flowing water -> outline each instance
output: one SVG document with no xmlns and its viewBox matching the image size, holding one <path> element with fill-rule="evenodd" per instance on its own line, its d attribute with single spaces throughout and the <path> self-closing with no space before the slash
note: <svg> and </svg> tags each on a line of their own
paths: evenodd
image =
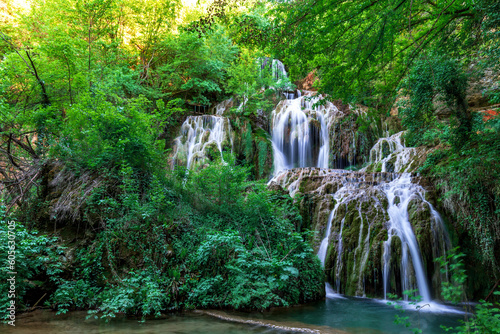
<svg viewBox="0 0 500 334">
<path fill-rule="evenodd" d="M 333 198 L 335 205 L 329 215 L 321 242 L 318 248 L 318 257 L 325 268 L 330 247 L 336 248 L 332 253 L 336 254 L 335 259 L 330 261 L 328 270 L 333 270 L 329 281 L 335 284 L 336 293 L 351 291 L 350 294 L 365 296 L 366 284 L 366 270 L 369 259 L 373 262 L 371 249 L 375 243 L 371 241 L 370 230 L 377 227 L 364 211 L 369 203 L 381 203 L 381 196 L 385 197 L 386 204 L 380 205 L 388 221 L 382 223 L 387 232 L 387 236 L 382 246 L 381 263 L 381 277 L 384 300 L 389 291 L 395 291 L 401 295 L 403 291 L 413 290 L 415 295 L 420 295 L 425 303 L 433 299 L 429 280 L 435 273 L 426 271 L 430 268 L 424 265 L 419 244 L 409 216 L 409 205 L 420 205 L 430 216 L 430 224 L 423 228 L 432 230 L 431 240 L 432 254 L 434 258 L 444 255 L 451 247 L 443 222 L 439 214 L 427 200 L 424 188 L 418 184 L 410 172 L 419 153 L 415 148 L 405 147 L 401 133 L 379 139 L 372 149 L 370 155 L 371 165 L 380 167 L 382 173 L 368 173 L 363 170 L 357 173 L 348 173 L 338 170 L 328 170 L 328 153 L 323 161 L 323 149 L 328 150 L 328 134 L 329 122 L 324 121 L 329 112 L 320 112 L 321 117 L 314 118 L 300 107 L 302 98 L 298 98 L 287 102 L 275 109 L 273 123 L 273 144 L 275 161 L 275 176 L 268 184 L 275 182 L 288 190 L 291 196 L 295 196 L 302 186 L 307 185 L 306 179 L 316 179 L 321 176 L 325 180 L 318 184 L 314 193 Z M 344 253 L 344 223 L 347 216 L 354 207 L 358 212 L 356 219 L 359 225 L 356 247 L 348 250 L 353 253 L 352 264 L 345 268 L 349 256 Z M 400 241 L 400 254 L 393 255 L 390 250 L 395 237 Z M 337 189 L 331 194 L 326 193 L 320 189 L 331 183 L 334 178 Z M 372 277 L 367 277 L 376 284 L 370 293 L 377 294 L 377 275 L 375 267 Z M 316 120 L 321 128 L 314 137 L 310 127 Z M 317 160 L 313 158 L 315 145 L 320 148 Z M 334 290 L 326 283 L 325 289 L 331 296 Z M 374 174 L 384 176 L 374 181 Z M 447 277 L 439 277 L 436 284 Z M 319 170 L 307 168 L 312 167 L 323 167 Z M 399 270 L 400 274 L 395 274 L 393 270 Z M 347 280 L 351 286 L 346 288 Z M 372 181 L 367 181 L 368 175 Z"/>
<path fill-rule="evenodd" d="M 80 311 L 56 316 L 54 312 L 40 310 L 19 315 L 16 319 L 16 327 L 0 324 L 0 332 L 7 334 L 105 334 L 131 333 L 138 334 L 228 334 L 261 333 L 277 334 L 285 333 L 366 334 L 394 334 L 408 331 L 403 326 L 394 324 L 394 318 L 398 311 L 383 302 L 375 300 L 349 297 L 341 297 L 289 308 L 279 308 L 261 313 L 249 313 L 210 311 L 202 313 L 189 312 L 169 315 L 157 320 L 148 320 L 142 323 L 137 320 L 118 317 L 107 323 L 103 320 L 86 319 L 86 312 Z M 409 316 L 413 326 L 420 328 L 427 334 L 445 333 L 439 325 L 454 326 L 462 316 L 456 314 L 407 311 L 404 316 Z"/>
<path fill-rule="evenodd" d="M 306 92 L 306 94 L 294 99 L 281 101 L 272 114 L 272 141 L 274 157 L 274 174 L 276 175 L 281 171 L 297 167 L 313 167 L 328 168 L 329 144 L 329 137 L 328 132 L 329 126 L 334 120 L 335 116 L 340 113 L 332 103 L 327 101 L 320 96 L 315 96 L 310 92 Z"/>
<path fill-rule="evenodd" d="M 189 169 L 198 164 L 202 164 L 208 162 L 210 158 L 215 158 L 209 155 L 219 155 L 223 160 L 223 153 L 224 149 L 231 151 L 233 143 L 230 123 L 228 119 L 219 115 L 223 113 L 223 107 L 216 107 L 217 115 L 189 116 L 182 125 L 180 136 L 175 139 L 175 154 L 173 158 L 175 165 L 183 165 Z M 209 148 L 213 152 L 208 152 Z"/>
<path fill-rule="evenodd" d="M 401 267 L 403 271 L 401 276 L 402 280 L 403 291 L 412 290 L 416 288 L 410 284 L 411 272 L 410 266 L 413 265 L 416 278 L 419 295 L 422 296 L 423 301 L 431 301 L 431 295 L 421 258 L 419 246 L 408 217 L 408 205 L 413 196 L 421 196 L 421 190 L 418 186 L 411 183 L 411 178 L 410 174 L 402 174 L 401 176 L 384 186 L 384 192 L 386 193 L 389 203 L 388 211 L 390 219 L 390 224 L 388 228 L 388 239 L 384 244 L 384 252 L 388 252 L 393 235 L 397 235 L 400 239 L 402 244 L 402 260 Z M 386 287 L 388 284 L 388 274 L 390 259 L 390 254 L 384 253 L 384 298 L 386 298 Z M 396 202 L 396 198 L 399 198 L 399 203 Z M 411 256 L 411 264 L 408 252 Z"/>
<path fill-rule="evenodd" d="M 403 131 L 396 134 L 379 139 L 370 152 L 370 159 L 372 164 L 381 164 L 381 171 L 385 173 L 389 167 L 394 173 L 399 173 L 394 180 L 381 186 L 388 199 L 388 212 L 390 219 L 390 223 L 388 227 L 388 239 L 384 242 L 383 271 L 384 298 L 387 298 L 387 291 L 389 283 L 389 275 L 391 256 L 390 252 L 392 239 L 396 235 L 402 243 L 401 274 L 402 286 L 403 291 L 418 289 L 418 293 L 425 303 L 432 300 L 426 272 L 423 265 L 419 245 L 412 226 L 409 220 L 408 209 L 409 202 L 417 198 L 429 207 L 432 223 L 431 227 L 435 241 L 433 245 L 435 249 L 435 257 L 444 255 L 452 247 L 442 219 L 437 211 L 425 198 L 425 190 L 420 185 L 413 183 L 411 174 L 407 172 L 412 166 L 411 160 L 416 156 L 417 152 L 415 148 L 409 148 L 405 146 L 402 140 Z M 414 275 L 416 281 L 412 280 Z M 409 296 L 405 296 L 406 301 Z"/>
</svg>

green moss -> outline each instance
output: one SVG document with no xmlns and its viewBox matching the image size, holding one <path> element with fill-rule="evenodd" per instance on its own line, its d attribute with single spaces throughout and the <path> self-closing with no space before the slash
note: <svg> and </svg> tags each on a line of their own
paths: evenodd
<svg viewBox="0 0 500 334">
<path fill-rule="evenodd" d="M 258 142 L 258 176 L 261 177 L 263 176 L 266 165 L 266 163 L 268 156 L 268 145 L 266 141 L 262 140 Z"/>
<path fill-rule="evenodd" d="M 254 149 L 253 145 L 252 134 L 252 129 L 250 124 L 247 124 L 246 131 L 244 137 L 245 139 L 244 144 L 244 150 L 245 156 L 247 163 L 251 163 L 253 159 L 252 158 Z"/>
</svg>

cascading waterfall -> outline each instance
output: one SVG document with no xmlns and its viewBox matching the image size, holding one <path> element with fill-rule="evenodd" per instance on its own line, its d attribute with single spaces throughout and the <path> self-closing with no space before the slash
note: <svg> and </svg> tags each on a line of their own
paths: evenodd
<svg viewBox="0 0 500 334">
<path fill-rule="evenodd" d="M 344 178 L 342 186 L 333 196 L 336 203 L 334 208 L 331 212 L 328 219 L 325 235 L 320 245 L 317 255 L 324 268 L 331 234 L 333 217 L 336 217 L 339 207 L 349 202 L 351 190 L 356 187 L 356 182 L 359 180 L 352 180 L 346 177 Z M 341 222 L 341 226 L 337 242 L 337 254 L 335 275 L 336 293 L 339 294 L 341 282 L 340 277 L 340 273 L 342 269 L 342 261 L 341 256 L 343 249 L 343 245 L 342 234 L 345 217 Z M 325 290 L 329 298 L 337 298 L 337 296 L 327 281 L 325 284 Z"/>
<path fill-rule="evenodd" d="M 446 278 L 439 271 L 432 259 L 446 254 L 451 246 L 441 218 L 438 213 L 426 199 L 425 189 L 419 183 L 419 177 L 411 174 L 417 165 L 423 150 L 405 147 L 402 138 L 402 132 L 392 136 L 380 139 L 373 147 L 371 153 L 371 164 L 364 170 L 356 172 L 318 168 L 298 168 L 281 170 L 269 183 L 278 185 L 287 190 L 291 196 L 308 193 L 308 197 L 316 201 L 313 208 L 309 207 L 319 219 L 313 223 L 319 232 L 326 226 L 318 248 L 318 256 L 326 271 L 328 280 L 334 283 L 336 292 L 364 296 L 368 288 L 371 295 L 387 296 L 388 292 L 402 293 L 403 291 L 417 289 L 425 302 L 429 302 L 432 296 L 429 276 L 436 287 Z M 326 284 L 325 288 L 329 297 L 336 297 L 331 286 Z M 375 165 L 379 167 L 378 172 L 366 172 L 370 167 L 373 171 Z"/>
<path fill-rule="evenodd" d="M 343 251 L 343 242 L 342 235 L 345 219 L 345 218 L 341 220 L 341 225 L 338 239 L 337 252 L 336 269 L 335 278 L 337 293 L 340 293 L 341 286 L 340 273 L 342 269 L 342 260 L 341 256 Z"/>
<path fill-rule="evenodd" d="M 403 142 L 402 137 L 404 132 L 400 132 L 390 136 L 380 138 L 373 147 L 370 152 L 370 165 L 380 165 L 381 172 L 388 172 L 403 173 L 412 169 L 413 164 L 411 163 L 418 152 L 415 148 L 405 146 Z"/>
<path fill-rule="evenodd" d="M 324 268 L 326 258 L 329 240 L 331 233 L 332 221 L 336 214 L 339 207 L 342 202 L 341 198 L 336 198 L 336 204 L 329 216 L 328 222 L 326 230 L 326 234 L 322 241 L 317 255 L 321 262 Z M 340 272 L 342 268 L 342 260 L 341 256 L 343 249 L 343 243 L 342 236 L 343 226 L 346 219 L 342 219 L 340 231 L 338 236 L 337 247 L 337 253 L 335 279 L 336 288 L 336 292 L 340 294 L 340 283 L 341 285 L 340 276 Z M 336 195 L 342 193 L 341 191 L 337 191 Z"/>
<path fill-rule="evenodd" d="M 202 116 L 188 116 L 181 128 L 181 134 L 175 140 L 176 151 L 173 160 L 176 165 L 184 165 L 189 169 L 198 163 L 204 163 L 207 158 L 213 158 L 212 154 L 218 154 L 223 160 L 223 150 L 232 150 L 233 143 L 230 124 L 227 118 L 221 116 L 211 115 L 204 115 Z M 222 107 L 216 109 L 218 114 L 222 114 Z M 208 152 L 211 148 L 212 152 Z"/>
<path fill-rule="evenodd" d="M 260 75 L 262 75 L 262 70 L 263 70 L 267 68 L 271 68 L 272 78 L 277 81 L 287 78 L 287 73 L 284 64 L 280 61 L 281 60 L 264 57 L 262 58 L 258 58 L 257 61 L 260 66 L 259 68 L 260 72 Z"/>
<path fill-rule="evenodd" d="M 401 274 L 403 291 L 412 290 L 415 288 L 411 283 L 410 279 L 411 275 L 411 266 L 413 267 L 416 278 L 419 295 L 422 296 L 423 301 L 431 301 L 431 295 L 424 268 L 422 262 L 419 246 L 411 224 L 408 217 L 408 205 L 413 196 L 418 196 L 429 205 L 425 200 L 422 195 L 423 188 L 413 184 L 412 185 L 410 173 L 405 173 L 393 181 L 382 186 L 384 191 L 388 198 L 389 206 L 387 210 L 390 218 L 390 224 L 388 228 L 388 239 L 384 244 L 384 252 L 390 251 L 390 247 L 393 235 L 397 235 L 401 241 L 402 247 Z M 384 279 L 384 300 L 387 296 L 387 281 L 389 266 L 390 254 L 384 254 L 384 271 L 383 275 Z"/>
<path fill-rule="evenodd" d="M 407 148 L 402 141 L 403 131 L 394 135 L 379 139 L 370 152 L 371 164 L 381 164 L 381 172 L 391 171 L 400 174 L 391 182 L 381 186 L 388 199 L 389 206 L 387 210 L 390 218 L 390 224 L 388 228 L 388 239 L 384 242 L 383 269 L 384 300 L 386 299 L 389 280 L 389 274 L 391 257 L 390 252 L 393 236 L 397 236 L 402 244 L 401 274 L 403 291 L 416 289 L 410 278 L 412 269 L 415 275 L 417 288 L 422 299 L 427 302 L 431 300 L 431 295 L 424 268 L 418 243 L 408 216 L 408 205 L 412 199 L 417 198 L 428 206 L 430 211 L 434 238 L 440 241 L 434 245 L 444 253 L 450 248 L 450 242 L 440 215 L 435 209 L 425 198 L 425 190 L 417 184 L 412 183 L 411 174 L 406 172 L 412 168 L 412 162 L 417 154 L 416 148 Z"/>
<path fill-rule="evenodd" d="M 328 221 L 326 230 L 326 234 L 321 243 L 319 250 L 317 254 L 323 266 L 324 266 L 327 253 L 328 244 L 330 235 L 331 233 L 331 229 L 332 219 L 335 214 L 335 212 L 338 207 L 340 203 L 337 203 L 336 207 L 335 208 L 330 214 Z"/>
<path fill-rule="evenodd" d="M 276 175 L 281 171 L 297 167 L 313 167 L 328 168 L 329 160 L 329 138 L 328 131 L 330 123 L 339 112 L 337 108 L 330 102 L 324 101 L 321 96 L 312 96 L 312 93 L 309 92 L 304 95 L 292 100 L 287 100 L 280 102 L 272 114 L 272 140 L 274 156 L 274 174 Z"/>
</svg>

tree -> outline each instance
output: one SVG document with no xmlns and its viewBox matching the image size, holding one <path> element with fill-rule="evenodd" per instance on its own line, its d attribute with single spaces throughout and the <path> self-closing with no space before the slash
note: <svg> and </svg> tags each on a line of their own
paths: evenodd
<svg viewBox="0 0 500 334">
<path fill-rule="evenodd" d="M 462 1 L 450 0 L 436 2 L 403 0 L 395 2 L 383 0 L 358 0 L 354 1 L 332 0 L 321 1 L 315 0 L 289 2 L 276 1 L 273 9 L 270 14 L 275 17 L 268 41 L 275 52 L 290 65 L 292 76 L 302 76 L 312 68 L 319 68 L 322 89 L 337 98 L 360 101 L 364 103 L 373 105 L 390 103 L 395 89 L 408 71 L 412 64 L 422 52 L 431 48 L 437 48 L 449 51 L 454 57 L 462 54 L 467 47 L 476 43 L 482 17 L 471 0 Z M 456 44 L 463 46 L 455 49 Z"/>
<path fill-rule="evenodd" d="M 435 115 L 436 105 L 443 104 L 449 109 L 453 117 L 452 122 L 453 130 L 450 140 L 456 150 L 460 148 L 470 139 L 473 126 L 472 116 L 466 100 L 467 77 L 457 62 L 444 55 L 429 54 L 421 57 L 413 66 L 404 85 L 406 94 L 410 97 L 406 108 L 402 110 L 402 123 L 409 130 L 408 137 L 411 146 L 426 144 L 426 133 L 437 126 L 437 121 Z"/>
</svg>

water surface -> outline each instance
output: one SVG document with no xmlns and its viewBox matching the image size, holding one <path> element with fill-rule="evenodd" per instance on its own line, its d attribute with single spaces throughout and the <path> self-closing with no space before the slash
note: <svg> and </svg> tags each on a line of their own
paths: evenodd
<svg viewBox="0 0 500 334">
<path fill-rule="evenodd" d="M 7 334 L 60 334 L 64 333 L 87 334 L 116 334 L 120 333 L 157 334 L 187 334 L 195 333 L 220 334 L 266 333 L 271 334 L 293 333 L 287 327 L 299 328 L 309 333 L 362 334 L 389 334 L 410 333 L 409 329 L 401 325 L 394 324 L 395 315 L 409 316 L 413 328 L 417 327 L 429 334 L 445 333 L 439 325 L 458 326 L 457 320 L 463 318 L 463 315 L 439 311 L 432 312 L 428 307 L 420 312 L 414 311 L 412 305 L 402 314 L 382 301 L 360 298 L 344 297 L 342 298 L 332 298 L 300 306 L 288 308 L 278 308 L 264 313 L 256 312 L 249 313 L 212 311 L 217 317 L 201 313 L 191 312 L 169 315 L 162 319 L 150 320 L 142 323 L 135 319 L 119 317 L 107 323 L 100 319 L 86 319 L 87 313 L 82 311 L 56 316 L 54 312 L 41 310 L 18 315 L 15 328 L 7 325 L 0 325 L 0 332 Z"/>
</svg>

